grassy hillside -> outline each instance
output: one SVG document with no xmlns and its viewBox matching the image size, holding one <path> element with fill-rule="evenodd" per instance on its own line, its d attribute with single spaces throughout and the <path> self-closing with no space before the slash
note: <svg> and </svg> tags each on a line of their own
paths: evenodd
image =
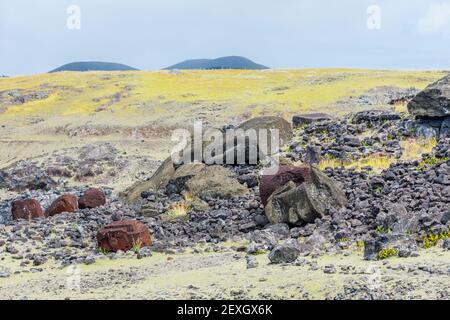
<svg viewBox="0 0 450 320">
<path fill-rule="evenodd" d="M 263 65 L 254 62 L 246 58 L 237 56 L 229 56 L 215 59 L 199 59 L 187 60 L 171 66 L 164 69 L 182 69 L 187 70 L 203 69 L 207 70 L 220 69 L 236 69 L 251 70 L 255 70 L 270 69 Z"/>
<path fill-rule="evenodd" d="M 134 68 L 123 64 L 117 63 L 106 62 L 90 61 L 85 62 L 75 62 L 63 65 L 49 72 L 73 71 L 125 71 L 138 70 Z"/>
<path fill-rule="evenodd" d="M 405 88 L 414 87 L 421 89 L 444 75 L 440 72 L 409 72 L 333 69 L 309 69 L 305 70 L 275 70 L 253 71 L 230 70 L 189 71 L 174 74 L 167 71 L 149 72 L 132 71 L 122 72 L 66 72 L 0 79 L 0 169 L 23 159 L 32 158 L 45 163 L 62 149 L 67 149 L 67 155 L 76 156 L 77 148 L 96 143 L 109 142 L 132 160 L 141 156 L 155 160 L 165 159 L 171 150 L 170 133 L 176 128 L 192 126 L 194 120 L 201 120 L 212 125 L 236 124 L 250 117 L 264 114 L 280 115 L 290 120 L 292 115 L 305 112 L 325 112 L 335 115 L 372 108 L 391 108 L 384 105 L 357 105 L 350 97 L 357 97 L 376 87 L 391 86 Z M 135 161 L 132 167 L 127 169 L 127 173 L 144 170 L 142 164 Z M 134 178 L 133 174 L 128 174 L 130 181 L 119 181 L 121 185 L 129 185 Z"/>
<path fill-rule="evenodd" d="M 9 105 L 2 94 L 4 111 L 0 115 L 0 120 L 5 121 L 30 116 L 39 116 L 45 119 L 55 117 L 89 119 L 95 123 L 110 119 L 112 124 L 130 119 L 138 121 L 128 125 L 143 124 L 149 121 L 172 122 L 174 116 L 181 122 L 203 113 L 215 115 L 218 122 L 237 117 L 245 117 L 263 114 L 278 114 L 288 117 L 298 112 L 325 111 L 340 114 L 351 111 L 352 107 L 332 106 L 335 102 L 346 97 L 360 95 L 372 87 L 391 85 L 399 87 L 416 87 L 420 89 L 444 74 L 437 72 L 410 72 L 328 69 L 308 69 L 306 70 L 276 70 L 254 71 L 228 70 L 200 71 L 184 71 L 179 74 L 172 74 L 166 71 L 154 72 L 117 72 L 59 73 L 0 79 L 0 92 L 11 90 L 20 90 L 24 94 L 43 91 L 48 93 L 48 97 L 18 105 Z"/>
</svg>

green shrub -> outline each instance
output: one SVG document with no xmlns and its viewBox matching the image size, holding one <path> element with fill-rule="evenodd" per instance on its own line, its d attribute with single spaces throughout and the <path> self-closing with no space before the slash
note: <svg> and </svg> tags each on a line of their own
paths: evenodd
<svg viewBox="0 0 450 320">
<path fill-rule="evenodd" d="M 381 260 L 396 256 L 398 255 L 398 250 L 394 248 L 387 248 L 380 250 L 378 253 L 378 260 Z"/>
</svg>

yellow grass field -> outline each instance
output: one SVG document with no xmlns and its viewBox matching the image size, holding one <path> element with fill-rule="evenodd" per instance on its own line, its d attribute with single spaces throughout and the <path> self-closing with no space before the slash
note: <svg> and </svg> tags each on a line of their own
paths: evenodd
<svg viewBox="0 0 450 320">
<path fill-rule="evenodd" d="M 221 126 L 227 124 L 237 124 L 251 117 L 259 115 L 278 115 L 290 120 L 294 114 L 313 112 L 325 112 L 336 116 L 372 108 L 392 108 L 381 105 L 365 107 L 337 102 L 364 94 L 367 90 L 384 86 L 421 89 L 443 76 L 444 72 L 432 71 L 396 71 L 345 69 L 289 69 L 253 71 L 237 70 L 215 70 L 171 72 L 167 71 L 95 72 L 67 72 L 7 78 L 0 78 L 0 145 L 2 152 L 0 156 L 0 168 L 20 159 L 39 156 L 66 147 L 81 146 L 93 142 L 110 142 L 129 154 L 150 154 L 154 160 L 164 159 L 170 151 L 170 133 L 176 128 L 192 126 L 195 120 L 201 120 L 208 125 Z M 45 99 L 33 99 L 21 104 L 15 103 L 10 95 L 11 91 L 19 92 L 21 96 L 45 92 Z"/>
<path fill-rule="evenodd" d="M 8 107 L 0 116 L 1 122 L 24 117 L 36 116 L 48 119 L 55 117 L 84 119 L 100 123 L 123 124 L 129 125 L 142 124 L 154 121 L 186 120 L 206 114 L 215 114 L 220 119 L 245 117 L 266 114 L 279 114 L 287 117 L 300 112 L 326 111 L 337 114 L 341 114 L 351 111 L 351 107 L 337 109 L 330 106 L 339 100 L 351 96 L 357 96 L 372 88 L 379 86 L 414 87 L 420 89 L 444 75 L 440 72 L 395 71 L 360 70 L 356 69 L 305 69 L 303 70 L 272 70 L 254 71 L 230 70 L 186 71 L 171 73 L 167 71 L 145 72 L 68 72 L 0 79 L 0 92 L 19 89 L 27 93 L 43 91 L 49 93 L 48 98 Z M 134 122 L 127 122 L 131 117 Z"/>
</svg>

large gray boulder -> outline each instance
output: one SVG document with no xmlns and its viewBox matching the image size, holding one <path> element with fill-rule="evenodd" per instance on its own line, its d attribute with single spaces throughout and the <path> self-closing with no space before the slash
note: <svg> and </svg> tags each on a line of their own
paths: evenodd
<svg viewBox="0 0 450 320">
<path fill-rule="evenodd" d="M 422 91 L 417 94 L 408 104 L 408 109 L 411 114 L 417 117 L 443 117 L 450 116 L 450 75 L 447 76 L 431 84 Z"/>
<path fill-rule="evenodd" d="M 295 244 L 291 243 L 286 243 L 288 244 L 284 244 L 278 245 L 270 252 L 268 257 L 269 259 L 272 264 L 291 263 L 295 261 L 300 254 L 301 252 L 299 248 Z"/>
<path fill-rule="evenodd" d="M 172 161 L 171 156 L 164 161 L 150 179 L 143 181 L 138 181 L 120 193 L 121 198 L 128 202 L 136 202 L 141 199 L 141 193 L 149 191 L 156 191 L 165 187 L 172 178 L 175 172 L 175 168 Z"/>
<path fill-rule="evenodd" d="M 311 166 L 308 179 L 303 180 L 299 179 L 295 180 L 295 177 L 290 177 L 289 181 L 272 193 L 265 207 L 265 212 L 268 219 L 271 223 L 287 223 L 293 225 L 301 225 L 305 223 L 312 223 L 316 218 L 321 218 L 332 208 L 338 209 L 343 207 L 348 203 L 344 192 L 336 183 L 314 167 Z"/>
<path fill-rule="evenodd" d="M 226 199 L 246 195 L 250 191 L 246 187 L 239 183 L 230 170 L 218 165 L 211 166 L 207 166 L 196 175 L 186 182 L 186 190 L 190 192 L 193 195 L 202 198 L 209 197 Z"/>
<path fill-rule="evenodd" d="M 256 117 L 246 121 L 239 125 L 236 129 L 242 129 L 245 131 L 251 129 L 255 129 L 258 133 L 261 129 L 265 130 L 276 129 L 279 133 L 280 143 L 280 147 L 281 147 L 290 142 L 293 136 L 292 128 L 290 123 L 284 119 L 280 117 L 272 116 L 259 116 L 261 117 Z"/>
<path fill-rule="evenodd" d="M 239 164 L 247 163 L 248 164 L 255 164 L 261 160 L 265 160 L 274 154 L 279 152 L 279 149 L 289 143 L 293 137 L 292 128 L 289 122 L 280 117 L 272 116 L 256 117 L 244 122 L 235 128 L 231 129 L 235 135 L 228 135 L 225 131 L 223 137 L 223 152 L 218 152 L 211 158 L 211 162 L 218 163 Z M 278 137 L 274 134 L 273 130 L 278 130 Z M 272 138 L 276 142 L 273 144 Z M 230 163 L 230 159 L 233 161 Z"/>
<path fill-rule="evenodd" d="M 323 113 L 313 113 L 309 114 L 302 114 L 293 116 L 292 121 L 294 129 L 295 128 L 301 127 L 301 126 L 313 123 L 314 122 L 318 122 L 323 121 L 330 120 L 334 119 L 330 115 Z"/>
</svg>

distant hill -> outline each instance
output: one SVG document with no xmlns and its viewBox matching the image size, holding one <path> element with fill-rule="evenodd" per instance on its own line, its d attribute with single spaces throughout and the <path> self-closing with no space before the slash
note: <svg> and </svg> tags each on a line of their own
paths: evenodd
<svg viewBox="0 0 450 320">
<path fill-rule="evenodd" d="M 269 68 L 263 65 L 254 62 L 244 57 L 236 56 L 230 56 L 228 57 L 223 57 L 215 59 L 201 59 L 187 60 L 169 67 L 165 68 L 165 70 L 180 69 L 246 69 L 250 70 L 269 69 Z"/>
<path fill-rule="evenodd" d="M 138 70 L 134 68 L 123 64 L 106 62 L 97 62 L 94 61 L 90 62 L 75 62 L 66 64 L 49 72 L 51 73 L 55 72 L 68 71 L 77 71 L 81 72 L 88 71 L 119 71 Z"/>
</svg>

